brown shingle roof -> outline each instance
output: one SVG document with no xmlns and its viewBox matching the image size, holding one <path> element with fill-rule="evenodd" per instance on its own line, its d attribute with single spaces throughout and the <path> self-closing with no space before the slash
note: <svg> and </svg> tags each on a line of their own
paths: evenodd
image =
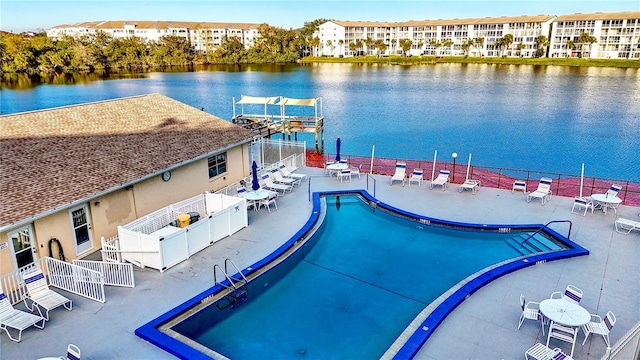
<svg viewBox="0 0 640 360">
<path fill-rule="evenodd" d="M 636 19 L 640 19 L 640 11 L 630 11 L 626 12 L 600 13 L 591 13 L 583 14 L 579 13 L 567 15 L 558 16 L 555 22 L 568 21 L 598 20 L 615 20 Z"/>
<path fill-rule="evenodd" d="M 0 164 L 0 195 L 0 227 L 5 226 L 130 182 L 238 143 L 243 143 L 252 140 L 253 133 L 236 125 L 160 94 L 145 95 L 53 109 L 0 116 L 0 148 L 2 152 Z"/>
</svg>

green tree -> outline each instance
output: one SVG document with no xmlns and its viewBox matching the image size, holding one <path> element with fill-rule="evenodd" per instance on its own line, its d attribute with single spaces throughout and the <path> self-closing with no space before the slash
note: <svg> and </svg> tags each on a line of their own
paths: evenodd
<svg viewBox="0 0 640 360">
<path fill-rule="evenodd" d="M 483 37 L 479 37 L 474 39 L 474 42 L 480 50 L 480 56 L 484 56 L 483 50 L 484 46 L 485 39 Z"/>
<path fill-rule="evenodd" d="M 333 44 L 332 40 L 327 40 L 326 42 L 326 46 L 330 49 L 331 55 L 332 56 L 334 55 L 334 51 L 335 47 Z"/>
<path fill-rule="evenodd" d="M 505 34 L 502 38 L 498 40 L 497 44 L 498 44 L 501 50 L 501 53 L 504 57 L 505 53 L 504 55 L 505 50 L 508 50 L 511 45 L 512 44 L 514 39 L 512 34 Z"/>
<path fill-rule="evenodd" d="M 368 37 L 364 40 L 364 44 L 366 45 L 366 55 L 368 55 L 370 54 L 370 50 L 373 44 L 374 44 L 374 40 L 372 38 Z"/>
<path fill-rule="evenodd" d="M 348 45 L 350 51 L 352 52 L 353 56 L 354 56 L 358 55 L 356 54 L 357 46 L 355 42 L 350 42 Z"/>
<path fill-rule="evenodd" d="M 341 39 L 339 41 L 338 39 L 339 51 L 339 55 L 342 56 L 343 54 L 344 45 L 344 41 L 345 40 Z"/>
<path fill-rule="evenodd" d="M 313 50 L 313 56 L 317 56 L 318 52 L 318 49 L 320 45 L 320 40 L 318 37 L 314 37 L 310 40 L 309 44 L 312 48 Z"/>
<path fill-rule="evenodd" d="M 357 49 L 359 49 L 363 50 L 364 43 L 361 39 L 357 39 L 359 40 L 356 40 L 355 44 L 356 44 Z M 364 54 L 364 51 L 363 52 Z"/>
<path fill-rule="evenodd" d="M 522 57 L 522 50 L 526 48 L 526 45 L 523 43 L 521 42 L 517 44 L 516 48 L 518 51 L 518 56 Z"/>
<path fill-rule="evenodd" d="M 240 39 L 236 36 L 229 37 L 225 37 L 220 45 L 216 49 L 207 59 L 212 62 L 220 64 L 239 64 L 248 62 L 249 55 L 249 51 L 246 50 Z"/>
<path fill-rule="evenodd" d="M 472 39 L 468 39 L 462 43 L 461 48 L 463 52 L 465 57 L 468 57 L 469 55 L 469 51 L 472 47 L 474 43 L 474 40 Z"/>
<path fill-rule="evenodd" d="M 550 43 L 546 36 L 542 35 L 541 35 L 536 38 L 535 42 L 537 49 L 536 53 L 536 57 L 545 57 L 547 53 L 547 47 L 548 47 Z"/>
<path fill-rule="evenodd" d="M 431 46 L 435 48 L 435 50 L 436 56 L 439 56 L 439 48 L 442 47 L 442 43 L 441 41 L 431 40 L 430 43 Z"/>
<path fill-rule="evenodd" d="M 587 32 L 582 32 L 584 33 L 581 33 L 578 39 L 578 40 L 581 45 L 581 50 L 580 57 L 584 59 L 585 46 L 586 44 L 591 45 L 597 42 L 597 38 L 593 36 Z"/>
<path fill-rule="evenodd" d="M 399 41 L 399 45 L 403 52 L 403 56 L 406 56 L 408 51 L 411 49 L 413 42 L 412 40 L 408 39 L 400 39 Z"/>
<path fill-rule="evenodd" d="M 451 47 L 454 45 L 453 41 L 449 39 L 442 41 L 442 47 L 445 48 L 449 48 L 449 55 L 453 55 Z"/>
<path fill-rule="evenodd" d="M 572 51 L 567 51 L 567 57 L 568 57 L 573 54 L 573 50 L 577 49 L 576 48 L 575 42 L 572 40 L 568 40 L 566 44 L 567 49 L 571 50 Z"/>
<path fill-rule="evenodd" d="M 374 48 L 377 49 L 377 56 L 379 57 L 381 53 L 383 53 L 386 51 L 387 47 L 387 46 L 382 39 L 377 39 L 374 43 Z"/>
</svg>

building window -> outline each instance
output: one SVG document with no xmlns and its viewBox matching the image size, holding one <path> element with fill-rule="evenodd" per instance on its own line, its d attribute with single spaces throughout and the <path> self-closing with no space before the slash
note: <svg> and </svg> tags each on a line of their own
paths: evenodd
<svg viewBox="0 0 640 360">
<path fill-rule="evenodd" d="M 208 160 L 209 178 L 213 178 L 217 176 L 226 172 L 227 170 L 226 152 L 209 157 Z"/>
</svg>

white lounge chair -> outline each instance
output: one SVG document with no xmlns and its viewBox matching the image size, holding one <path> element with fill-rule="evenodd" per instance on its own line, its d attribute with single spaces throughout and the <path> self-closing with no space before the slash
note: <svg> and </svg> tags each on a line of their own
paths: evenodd
<svg viewBox="0 0 640 360">
<path fill-rule="evenodd" d="M 585 345 L 586 341 L 590 334 L 594 334 L 601 335 L 604 339 L 607 346 L 609 348 L 611 347 L 610 343 L 609 334 L 616 322 L 616 318 L 614 314 L 610 310 L 603 319 L 599 316 L 591 313 L 591 318 L 590 322 L 582 326 L 583 331 L 585 335 L 584 340 L 582 344 Z"/>
<path fill-rule="evenodd" d="M 5 330 L 10 339 L 16 342 L 20 342 L 21 340 L 22 331 L 32 326 L 42 329 L 44 328 L 46 319 L 40 315 L 40 316 L 20 310 L 15 309 L 4 293 L 0 282 L 0 330 Z M 17 337 L 14 337 L 8 329 L 12 329 L 18 331 Z"/>
<path fill-rule="evenodd" d="M 527 202 L 530 202 L 533 198 L 541 199 L 541 204 L 544 205 L 550 198 L 552 194 L 551 187 L 552 179 L 543 177 L 541 179 L 537 189 L 527 195 Z"/>
<path fill-rule="evenodd" d="M 557 323 L 551 322 L 548 333 L 546 346 L 548 347 L 551 338 L 567 342 L 572 344 L 571 350 L 570 357 L 572 357 L 577 337 L 578 328 L 567 327 Z"/>
<path fill-rule="evenodd" d="M 406 181 L 406 163 L 402 162 L 397 162 L 395 167 L 395 171 L 390 181 L 390 185 L 392 185 L 394 181 L 398 181 L 402 182 L 403 187 L 404 186 Z"/>
<path fill-rule="evenodd" d="M 291 192 L 293 187 L 294 186 L 283 184 L 278 184 L 274 183 L 270 176 L 270 173 L 265 173 L 260 176 L 260 181 L 262 182 L 261 187 L 271 190 L 276 191 L 280 191 L 284 194 L 287 191 Z"/>
<path fill-rule="evenodd" d="M 305 181 L 308 178 L 306 174 L 293 173 L 283 164 L 281 164 L 279 168 L 282 173 L 286 178 L 290 178 L 297 179 L 301 181 Z"/>
<path fill-rule="evenodd" d="M 300 184 L 301 180 L 291 178 L 287 178 L 283 176 L 279 169 L 274 169 L 270 172 L 275 182 L 278 183 L 294 186 Z"/>
<path fill-rule="evenodd" d="M 440 170 L 440 171 L 437 177 L 431 181 L 430 188 L 432 190 L 434 186 L 441 186 L 443 190 L 444 191 L 445 191 L 449 184 L 449 179 L 450 171 L 446 170 Z"/>
<path fill-rule="evenodd" d="M 582 213 L 583 216 L 587 216 L 586 215 L 587 210 L 591 209 L 592 214 L 593 214 L 595 206 L 592 200 L 588 198 L 580 197 L 574 197 L 574 202 L 571 211 L 571 213 Z"/>
<path fill-rule="evenodd" d="M 48 322 L 49 319 L 49 311 L 63 305 L 67 310 L 71 311 L 73 305 L 71 300 L 56 292 L 50 289 L 48 285 L 45 277 L 41 270 L 37 268 L 33 268 L 22 273 L 22 276 L 27 289 L 27 296 L 24 300 L 25 306 L 32 312 L 36 306 L 40 311 L 40 307 L 45 310 L 44 317 Z M 30 305 L 27 300 L 31 301 Z"/>
<path fill-rule="evenodd" d="M 619 217 L 621 218 L 617 218 L 615 222 L 615 226 L 616 232 L 620 233 L 629 234 L 631 231 L 636 230 L 640 230 L 640 221 L 636 221 Z"/>
<path fill-rule="evenodd" d="M 423 174 L 423 170 L 421 169 L 415 168 L 417 169 L 414 169 L 409 179 L 409 183 L 410 185 L 415 182 L 416 183 L 420 186 L 422 185 L 424 177 Z"/>
<path fill-rule="evenodd" d="M 467 179 L 464 183 L 460 185 L 459 190 L 459 192 L 463 192 L 465 190 L 471 190 L 474 195 L 480 188 L 480 184 L 481 184 L 480 180 Z"/>
<path fill-rule="evenodd" d="M 531 358 L 537 360 L 573 360 L 571 357 L 565 354 L 558 348 L 552 349 L 548 347 L 541 343 L 537 343 L 525 352 L 525 359 L 528 360 Z"/>
<path fill-rule="evenodd" d="M 544 324 L 544 320 L 542 315 L 539 309 L 539 302 L 526 302 L 524 294 L 520 294 L 520 304 L 522 309 L 522 313 L 520 317 L 518 325 L 519 330 L 525 319 L 528 319 L 540 321 L 542 332 L 545 335 Z"/>
</svg>

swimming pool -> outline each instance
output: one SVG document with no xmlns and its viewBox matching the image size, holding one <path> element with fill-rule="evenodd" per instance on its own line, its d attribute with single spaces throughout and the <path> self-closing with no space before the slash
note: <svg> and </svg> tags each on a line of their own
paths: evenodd
<svg viewBox="0 0 640 360">
<path fill-rule="evenodd" d="M 314 194 L 313 214 L 305 226 L 291 239 L 269 257 L 242 271 L 250 280 L 247 301 L 236 308 L 217 309 L 220 287 L 210 289 L 136 330 L 136 334 L 181 358 L 213 357 L 218 353 L 236 359 L 262 357 L 359 358 L 374 358 L 396 356 L 406 358 L 413 355 L 447 314 L 467 296 L 492 279 L 538 262 L 589 253 L 551 230 L 537 240 L 557 249 L 551 252 L 523 255 L 522 250 L 511 241 L 521 234 L 537 230 L 542 225 L 480 225 L 456 223 L 423 217 L 393 208 L 372 198 L 364 191 L 345 193 L 335 192 Z M 270 263 L 281 260 L 287 258 L 272 269 Z M 387 350 L 393 342 L 395 350 Z M 412 328 L 405 330 L 411 322 Z"/>
</svg>

